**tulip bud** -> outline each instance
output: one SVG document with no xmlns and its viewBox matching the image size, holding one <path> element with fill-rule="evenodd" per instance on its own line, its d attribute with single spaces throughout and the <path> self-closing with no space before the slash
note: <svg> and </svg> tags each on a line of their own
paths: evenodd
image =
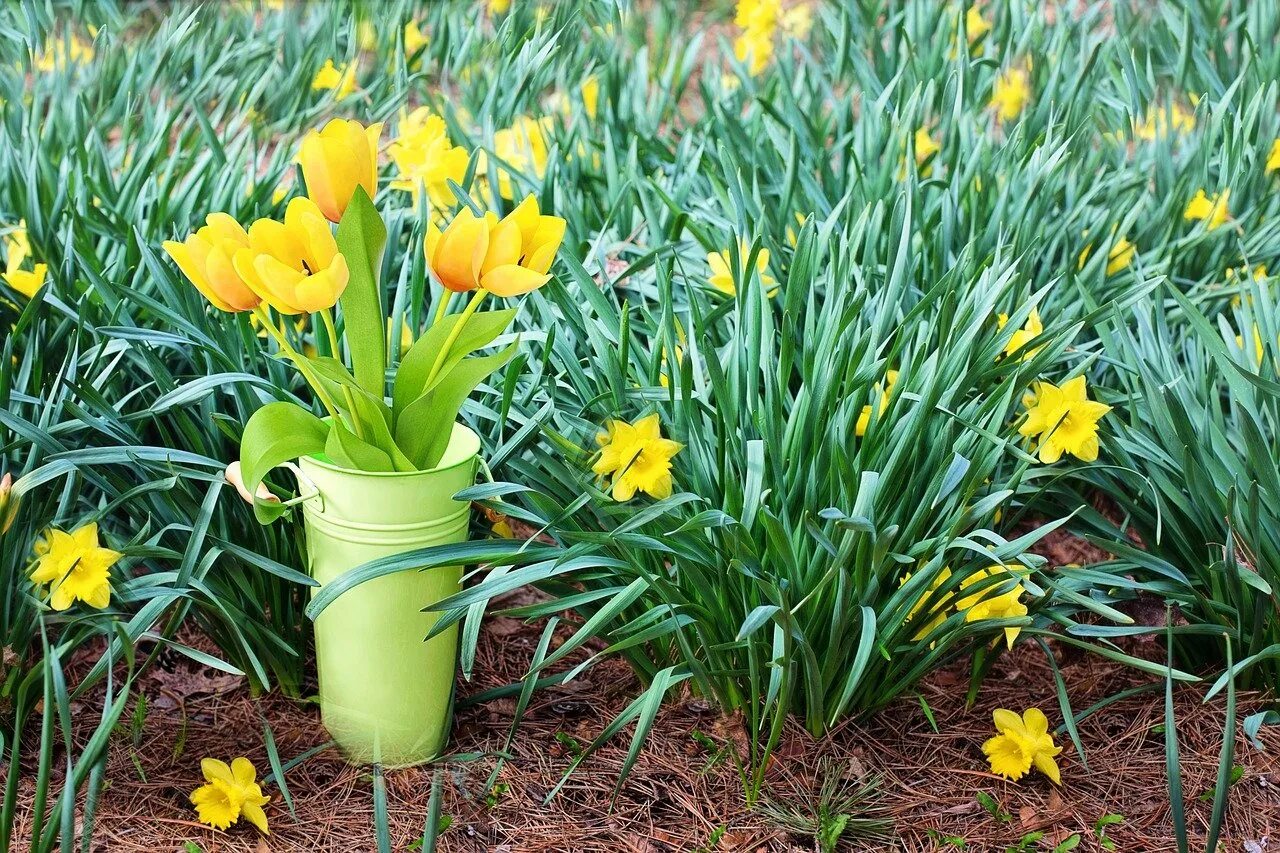
<svg viewBox="0 0 1280 853">
<path fill-rule="evenodd" d="M 249 245 L 249 236 L 234 218 L 224 213 L 213 213 L 206 218 L 206 225 L 187 237 L 184 242 L 164 241 L 163 247 L 187 277 L 214 306 L 222 311 L 237 312 L 253 310 L 259 303 L 259 299 L 233 268 L 232 259 L 237 251 Z"/>
<path fill-rule="evenodd" d="M 312 313 L 332 308 L 347 286 L 349 272 L 344 256 L 339 252 L 330 226 L 315 203 L 306 198 L 293 198 L 287 207 L 284 222 L 259 218 L 249 229 L 248 246 L 237 251 L 233 258 L 234 268 L 253 292 L 279 313 L 291 315 Z"/>
<path fill-rule="evenodd" d="M 6 473 L 0 480 L 0 535 L 7 533 L 13 522 L 18 508 L 18 499 L 12 492 L 13 479 L 11 474 Z"/>
<path fill-rule="evenodd" d="M 355 120 L 333 119 L 322 130 L 309 132 L 302 142 L 299 159 L 309 197 L 329 220 L 336 223 L 340 221 L 358 186 L 363 187 L 370 200 L 374 198 L 377 186 L 377 152 L 382 123 L 375 123 L 366 128 Z"/>
</svg>

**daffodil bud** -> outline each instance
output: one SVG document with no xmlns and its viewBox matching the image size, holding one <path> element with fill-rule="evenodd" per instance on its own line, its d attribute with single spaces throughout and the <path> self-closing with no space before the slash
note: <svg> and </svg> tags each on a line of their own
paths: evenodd
<svg viewBox="0 0 1280 853">
<path fill-rule="evenodd" d="M 0 480 L 0 535 L 7 533 L 15 518 L 18 506 L 17 497 L 12 494 L 13 479 L 11 474 L 6 474 Z"/>
<path fill-rule="evenodd" d="M 333 307 L 348 283 L 349 272 L 345 259 L 339 251 L 329 224 L 317 205 L 307 198 L 293 198 L 287 207 L 284 222 L 268 219 L 259 219 L 251 225 L 248 234 L 248 245 L 235 253 L 233 260 L 234 268 L 253 292 L 279 313 L 292 315 L 318 312 Z"/>
<path fill-rule="evenodd" d="M 236 252 L 249 245 L 249 236 L 235 219 L 224 213 L 212 213 L 206 219 L 206 225 L 187 237 L 184 242 L 164 241 L 163 247 L 187 277 L 215 308 L 223 311 L 236 312 L 253 310 L 259 303 L 259 298 L 245 283 L 233 266 L 232 260 Z"/>
<path fill-rule="evenodd" d="M 308 195 L 327 219 L 335 223 L 340 221 L 357 188 L 362 186 L 370 199 L 374 198 L 377 185 L 377 152 L 382 123 L 374 123 L 367 128 L 354 120 L 333 119 L 322 130 L 309 132 L 302 142 L 299 159 Z"/>
</svg>

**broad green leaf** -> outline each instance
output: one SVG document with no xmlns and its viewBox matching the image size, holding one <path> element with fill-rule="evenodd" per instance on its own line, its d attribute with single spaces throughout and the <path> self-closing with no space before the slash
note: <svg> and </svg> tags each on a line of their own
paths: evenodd
<svg viewBox="0 0 1280 853">
<path fill-rule="evenodd" d="M 378 279 L 383 248 L 387 234 L 383 221 L 362 187 L 357 187 L 337 229 L 336 239 L 339 250 L 345 258 L 349 272 L 348 284 L 341 297 L 344 336 L 354 369 L 354 374 L 361 387 L 378 399 L 385 395 L 385 374 L 387 364 L 385 318 Z"/>
<path fill-rule="evenodd" d="M 246 425 L 240 448 L 241 471 L 246 489 L 252 494 L 270 470 L 283 463 L 302 456 L 321 453 L 325 450 L 329 427 L 312 413 L 294 404 L 274 401 L 258 409 Z M 255 500 L 255 513 L 261 523 L 267 523 L 280 514 L 279 506 Z"/>
<path fill-rule="evenodd" d="M 427 390 L 426 381 L 446 342 L 462 315 L 450 314 L 434 325 L 412 346 L 397 369 L 393 392 L 393 407 L 396 417 Z M 472 315 L 458 335 L 445 357 L 435 385 L 465 356 L 488 345 L 507 328 L 517 312 L 515 308 L 489 312 L 480 312 Z"/>
<path fill-rule="evenodd" d="M 517 348 L 515 343 L 495 354 L 462 360 L 433 388 L 404 409 L 396 423 L 396 442 L 412 462 L 420 469 L 429 469 L 437 463 L 447 449 L 453 424 L 463 403 L 478 384 L 508 361 L 515 353 Z"/>
<path fill-rule="evenodd" d="M 325 453 L 334 463 L 346 468 L 367 472 L 389 472 L 394 470 L 391 458 L 385 452 L 359 438 L 341 423 L 335 423 L 330 426 L 329 436 L 326 442 Z"/>
</svg>

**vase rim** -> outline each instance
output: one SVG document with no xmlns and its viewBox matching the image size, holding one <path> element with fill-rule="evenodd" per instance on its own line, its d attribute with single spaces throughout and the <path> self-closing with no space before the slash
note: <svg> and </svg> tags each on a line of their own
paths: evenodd
<svg viewBox="0 0 1280 853">
<path fill-rule="evenodd" d="M 447 450 L 443 458 L 448 458 L 455 445 L 461 441 L 469 445 L 469 452 L 452 462 L 427 469 L 410 471 L 370 472 L 341 466 L 313 455 L 308 455 L 302 458 L 306 463 L 336 473 L 373 478 L 409 478 L 448 471 L 468 463 L 478 456 L 481 448 L 480 438 L 469 426 L 455 421 Z"/>
</svg>

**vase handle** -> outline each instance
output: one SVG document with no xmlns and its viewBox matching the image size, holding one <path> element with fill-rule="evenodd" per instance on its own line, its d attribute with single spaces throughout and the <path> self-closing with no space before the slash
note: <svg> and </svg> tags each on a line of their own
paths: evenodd
<svg viewBox="0 0 1280 853">
<path fill-rule="evenodd" d="M 260 502 L 275 505 L 281 509 L 288 508 L 313 500 L 319 500 L 323 512 L 323 498 L 316 484 L 293 462 L 285 462 L 281 467 L 286 467 L 294 474 L 299 484 L 299 495 L 283 501 L 268 489 L 264 482 L 259 482 L 256 495 L 250 495 L 244 485 L 239 460 L 228 465 L 224 473 L 224 479 L 234 487 L 242 499 L 251 504 Z"/>
</svg>

